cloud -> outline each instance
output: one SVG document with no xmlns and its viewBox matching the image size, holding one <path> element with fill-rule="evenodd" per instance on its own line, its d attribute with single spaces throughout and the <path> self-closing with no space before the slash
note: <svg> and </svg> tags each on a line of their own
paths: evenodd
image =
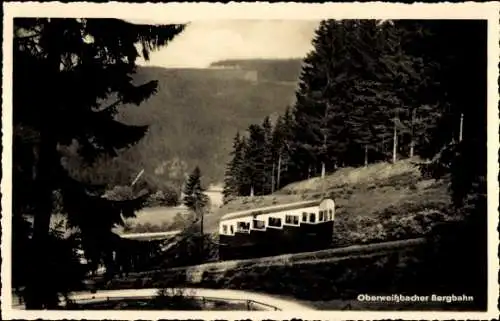
<svg viewBox="0 0 500 321">
<path fill-rule="evenodd" d="M 149 62 L 138 61 L 139 64 L 145 65 L 167 67 L 183 67 L 202 68 L 207 66 L 212 62 L 224 59 L 263 58 L 298 58 L 303 57 L 312 49 L 311 40 L 320 21 L 302 20 L 219 20 L 215 21 L 199 21 L 191 22 L 182 33 L 175 38 L 167 47 L 152 53 Z"/>
</svg>

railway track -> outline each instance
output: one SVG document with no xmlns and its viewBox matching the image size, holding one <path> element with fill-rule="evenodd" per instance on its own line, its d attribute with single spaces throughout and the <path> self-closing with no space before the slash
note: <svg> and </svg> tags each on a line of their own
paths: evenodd
<svg viewBox="0 0 500 321">
<path fill-rule="evenodd" d="M 170 269 L 171 271 L 188 270 L 200 270 L 212 272 L 218 272 L 229 269 L 262 266 L 289 265 L 311 264 L 332 262 L 344 260 L 354 257 L 364 257 L 384 255 L 397 252 L 406 251 L 422 246 L 426 242 L 425 238 L 412 239 L 371 244 L 350 246 L 341 248 L 320 250 L 321 251 L 295 253 L 293 254 L 287 254 L 270 257 L 259 258 L 238 260 L 221 261 L 188 267 L 182 267 Z"/>
</svg>

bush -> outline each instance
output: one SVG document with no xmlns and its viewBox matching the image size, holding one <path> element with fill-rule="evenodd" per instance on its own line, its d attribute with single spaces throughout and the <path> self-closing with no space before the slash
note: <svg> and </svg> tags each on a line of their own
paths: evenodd
<svg viewBox="0 0 500 321">
<path fill-rule="evenodd" d="M 164 190 L 159 190 L 149 196 L 147 200 L 146 205 L 148 207 L 171 206 L 177 206 L 179 203 L 179 197 L 178 193 L 174 190 L 170 190 L 162 191 Z"/>
<path fill-rule="evenodd" d="M 201 304 L 194 298 L 193 298 L 191 293 L 188 289 L 176 288 L 163 288 L 159 290 L 157 295 L 152 302 L 152 306 L 156 309 L 179 310 L 202 310 Z"/>
<path fill-rule="evenodd" d="M 412 268 L 416 262 L 414 252 L 407 252 L 401 252 L 387 255 L 383 254 L 371 257 L 364 257 L 360 256 L 336 262 L 329 262 L 313 264 L 298 264 L 265 266 L 257 265 L 244 267 L 242 266 L 219 273 L 204 273 L 200 286 L 207 287 L 215 287 L 250 290 L 274 294 L 286 295 L 305 300 L 329 300 L 341 298 L 353 298 L 360 293 L 374 293 L 382 291 L 388 293 L 411 292 L 414 286 L 412 279 L 403 277 L 407 270 Z"/>
<path fill-rule="evenodd" d="M 366 216 L 338 215 L 335 221 L 333 237 L 333 245 L 337 247 L 386 241 L 406 239 L 426 236 L 436 224 L 442 222 L 453 221 L 461 219 L 448 213 L 447 205 L 443 203 L 429 204 L 423 204 L 408 201 L 399 206 L 390 206 L 375 215 Z"/>
</svg>

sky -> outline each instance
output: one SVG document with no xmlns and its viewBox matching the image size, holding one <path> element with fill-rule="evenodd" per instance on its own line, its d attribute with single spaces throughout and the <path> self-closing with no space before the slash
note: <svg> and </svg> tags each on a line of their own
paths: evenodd
<svg viewBox="0 0 500 321">
<path fill-rule="evenodd" d="M 203 68 L 216 61 L 225 59 L 258 58 L 303 58 L 312 48 L 311 42 L 315 31 L 320 21 L 302 20 L 206 20 L 191 22 L 181 34 L 174 38 L 170 44 L 158 51 L 152 53 L 149 62 L 137 61 L 141 65 L 168 67 Z"/>
</svg>

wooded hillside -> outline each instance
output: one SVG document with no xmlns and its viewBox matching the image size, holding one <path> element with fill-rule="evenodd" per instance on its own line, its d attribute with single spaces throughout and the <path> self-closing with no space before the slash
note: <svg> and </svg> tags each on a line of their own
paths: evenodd
<svg viewBox="0 0 500 321">
<path fill-rule="evenodd" d="M 229 159 L 233 134 L 266 116 L 279 114 L 285 110 L 287 106 L 293 103 L 296 83 L 300 72 L 301 60 L 294 60 L 232 61 L 242 66 L 241 70 L 209 69 L 169 69 L 153 67 L 138 67 L 133 81 L 139 83 L 151 79 L 158 80 L 157 94 L 142 104 L 140 109 L 133 106 L 125 106 L 118 117 L 125 123 L 137 125 L 149 125 L 148 132 L 138 144 L 127 150 L 117 159 L 103 161 L 99 166 L 103 169 L 96 172 L 103 172 L 107 178 L 95 179 L 120 184 L 131 181 L 141 168 L 145 168 L 145 174 L 141 180 L 149 180 L 148 185 L 156 185 L 160 188 L 177 184 L 185 179 L 185 174 L 198 165 L 203 172 L 205 184 L 223 182 L 225 164 Z M 255 71 L 258 76 L 256 81 L 244 77 L 247 71 Z M 169 177 L 169 169 L 173 164 L 182 173 L 175 173 Z M 284 65 L 287 73 L 284 77 L 281 72 Z"/>
</svg>

